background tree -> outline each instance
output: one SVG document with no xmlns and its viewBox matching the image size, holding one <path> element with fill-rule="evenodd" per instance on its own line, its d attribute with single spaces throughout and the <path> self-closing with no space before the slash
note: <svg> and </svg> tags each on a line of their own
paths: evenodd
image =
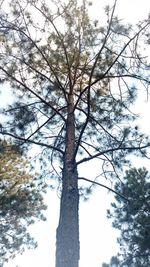
<svg viewBox="0 0 150 267">
<path fill-rule="evenodd" d="M 116 0 L 113 7 L 105 7 L 106 26 L 102 26 L 98 21 L 92 21 L 88 15 L 88 4 L 85 0 L 81 2 L 75 1 L 39 1 L 35 0 L 21 1 L 16 0 L 12 2 L 8 0 L 3 2 L 1 6 L 0 33 L 1 45 L 1 61 L 0 65 L 1 81 L 8 82 L 15 96 L 15 102 L 4 111 L 9 117 L 9 122 L 1 127 L 1 135 L 13 137 L 22 148 L 28 148 L 38 144 L 41 148 L 39 159 L 43 167 L 42 174 L 57 178 L 61 186 L 60 216 L 56 239 L 56 267 L 77 267 L 79 259 L 79 223 L 78 216 L 80 187 L 79 179 L 93 184 L 93 180 L 80 177 L 80 165 L 95 159 L 99 160 L 99 168 L 100 178 L 104 177 L 108 179 L 118 178 L 123 165 L 128 163 L 126 157 L 131 152 L 144 155 L 145 149 L 149 144 L 148 140 L 140 134 L 137 127 L 133 127 L 134 114 L 131 113 L 129 108 L 136 98 L 137 88 L 148 90 L 149 80 L 148 64 L 144 53 L 142 56 L 140 47 L 148 44 L 148 36 L 149 18 L 134 27 L 122 24 L 115 14 Z"/>
<path fill-rule="evenodd" d="M 120 236 L 117 240 L 120 246 L 120 251 L 116 257 L 112 257 L 110 264 L 103 264 L 103 267 L 107 267 L 112 266 L 117 267 L 129 267 L 127 266 L 136 267 L 148 267 L 150 260 L 150 177 L 148 172 L 145 168 L 137 169 L 134 168 L 126 172 L 124 179 L 124 183 L 116 183 L 115 189 L 122 194 L 123 194 L 128 198 L 128 202 L 116 196 L 116 202 L 111 204 L 112 208 L 108 212 L 108 217 L 113 220 L 113 227 L 119 229 L 121 232 Z"/>
<path fill-rule="evenodd" d="M 40 188 L 36 188 L 35 177 L 29 174 L 29 165 L 26 159 L 23 158 L 17 148 L 13 144 L 6 142 L 0 142 L 0 266 L 2 267 L 4 263 L 11 258 L 15 257 L 17 253 L 22 253 L 27 245 L 28 248 L 33 248 L 37 246 L 35 241 L 28 232 L 28 226 L 32 224 L 37 220 L 45 220 L 45 218 L 42 211 L 46 209 L 43 200 L 42 192 L 40 192 Z"/>
</svg>

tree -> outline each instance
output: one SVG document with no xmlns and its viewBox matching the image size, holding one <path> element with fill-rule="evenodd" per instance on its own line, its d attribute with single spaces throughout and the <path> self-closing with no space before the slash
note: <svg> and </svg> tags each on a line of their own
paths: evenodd
<svg viewBox="0 0 150 267">
<path fill-rule="evenodd" d="M 111 179 L 119 176 L 122 166 L 128 163 L 126 157 L 131 152 L 142 155 L 146 153 L 145 148 L 149 146 L 149 142 L 139 131 L 137 127 L 132 127 L 135 116 L 130 111 L 129 106 L 135 101 L 138 87 L 148 90 L 149 80 L 148 65 L 145 54 L 141 56 L 140 45 L 146 46 L 148 42 L 148 34 L 149 18 L 134 27 L 130 25 L 124 26 L 115 14 L 116 0 L 113 7 L 106 6 L 105 13 L 107 22 L 106 26 L 99 25 L 98 21 L 92 21 L 88 15 L 88 9 L 91 4 L 84 0 L 80 4 L 77 0 L 63 1 L 55 0 L 47 1 L 27 0 L 29 1 L 7 1 L 7 6 L 3 3 L 1 8 L 0 31 L 2 46 L 0 71 L 1 75 L 1 81 L 9 83 L 15 95 L 15 102 L 4 111 L 9 117 L 9 123 L 1 126 L 1 135 L 11 137 L 25 149 L 37 145 L 42 148 L 39 154 L 43 175 L 50 173 L 51 178 L 57 178 L 61 186 L 60 216 L 56 239 L 56 267 L 77 267 L 79 259 L 79 221 L 78 216 L 80 187 L 79 180 L 95 183 L 79 175 L 79 165 L 99 159 L 101 176 Z M 101 184 L 96 180 L 97 185 Z"/>
<path fill-rule="evenodd" d="M 115 196 L 116 202 L 111 204 L 112 206 L 111 210 L 108 210 L 108 217 L 113 220 L 113 227 L 119 229 L 121 232 L 118 242 L 120 246 L 120 251 L 116 257 L 112 257 L 110 264 L 102 264 L 106 267 L 112 266 L 117 267 L 129 267 L 127 266 L 136 267 L 148 267 L 150 260 L 150 201 L 150 177 L 147 170 L 145 168 L 137 169 L 133 168 L 126 172 L 124 179 L 124 183 L 116 183 L 115 187 L 117 191 L 123 194 L 128 198 L 128 202 Z"/>
<path fill-rule="evenodd" d="M 2 267 L 4 263 L 9 259 L 15 257 L 17 253 L 22 253 L 27 245 L 28 248 L 33 248 L 37 246 L 36 242 L 30 235 L 27 230 L 27 227 L 31 224 L 33 224 L 35 220 L 45 220 L 45 218 L 42 211 L 46 209 L 46 206 L 44 205 L 42 193 L 35 186 L 35 177 L 29 174 L 28 169 L 28 164 L 27 160 L 23 158 L 17 148 L 12 144 L 5 141 L 0 143 L 0 266 Z"/>
</svg>

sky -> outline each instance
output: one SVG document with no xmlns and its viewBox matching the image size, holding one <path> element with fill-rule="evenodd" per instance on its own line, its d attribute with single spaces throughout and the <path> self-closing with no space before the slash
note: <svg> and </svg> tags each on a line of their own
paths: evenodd
<svg viewBox="0 0 150 267">
<path fill-rule="evenodd" d="M 146 18 L 147 15 L 150 11 L 150 4 L 149 0 L 119 0 L 117 1 L 116 12 L 119 16 L 119 18 L 123 19 L 123 22 L 126 22 L 135 23 L 141 20 Z M 90 1 L 93 3 L 93 15 L 95 18 L 95 14 L 100 20 L 100 16 L 99 14 L 103 11 L 101 8 L 108 4 L 113 5 L 114 1 L 115 0 L 94 0 Z"/>
<path fill-rule="evenodd" d="M 118 246 L 116 242 L 116 238 L 119 233 L 111 228 L 111 221 L 106 219 L 106 211 L 109 207 L 110 203 L 113 198 L 113 194 L 108 193 L 105 189 L 98 187 L 93 193 L 88 201 L 80 203 L 80 238 L 81 252 L 80 267 L 101 267 L 102 262 L 108 262 L 112 255 L 115 255 L 118 249 Z M 55 267 L 55 232 L 58 224 L 59 210 L 59 198 L 56 191 L 49 191 L 46 197 L 46 203 L 48 204 L 47 217 L 47 222 L 37 224 L 31 227 L 31 232 L 35 237 L 39 244 L 38 249 L 25 252 L 22 256 L 17 256 L 15 260 L 9 262 L 5 267 L 48 267 Z M 136 0 L 118 0 L 117 12 L 124 22 L 124 23 L 129 22 L 134 23 L 145 18 L 150 10 L 150 4 L 149 0 L 144 0 L 140 1 Z M 140 109 L 142 104 L 142 111 L 141 118 L 139 121 L 142 130 L 148 134 L 150 133 L 150 126 L 147 122 L 150 112 L 149 103 L 146 102 L 146 96 L 142 95 L 135 108 L 136 113 L 141 113 Z M 113 0 L 106 1 L 104 0 L 93 0 L 93 7 L 91 7 L 91 13 L 93 17 L 99 19 L 102 10 L 101 7 L 108 3 L 113 4 Z M 81 175 L 86 172 L 88 176 L 95 175 L 94 172 L 97 162 L 93 165 L 84 165 L 81 170 Z M 141 160 L 136 160 L 135 165 L 139 166 L 141 164 Z M 147 160 L 143 164 L 148 165 Z M 5 94 L 5 99 L 8 97 Z"/>
</svg>

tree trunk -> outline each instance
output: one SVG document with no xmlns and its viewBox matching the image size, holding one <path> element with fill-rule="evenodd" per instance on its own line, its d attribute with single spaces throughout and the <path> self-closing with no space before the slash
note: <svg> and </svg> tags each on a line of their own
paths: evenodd
<svg viewBox="0 0 150 267">
<path fill-rule="evenodd" d="M 59 224 L 57 229 L 56 242 L 56 267 L 78 267 L 79 257 L 79 220 L 78 215 L 79 203 L 78 180 L 78 176 L 76 164 L 74 157 L 75 145 L 75 121 L 73 109 L 73 98 L 70 97 L 70 103 L 68 107 L 68 116 L 66 126 L 66 147 L 65 151 L 62 178 L 62 190 L 60 208 L 60 213 Z"/>
</svg>

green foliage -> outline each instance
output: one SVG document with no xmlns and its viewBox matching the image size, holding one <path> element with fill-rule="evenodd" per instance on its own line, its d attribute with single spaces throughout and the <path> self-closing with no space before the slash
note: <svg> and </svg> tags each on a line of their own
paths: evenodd
<svg viewBox="0 0 150 267">
<path fill-rule="evenodd" d="M 18 150 L 17 147 L 10 143 L 1 141 L 0 146 L 0 266 L 3 266 L 4 262 L 8 261 L 8 259 L 15 257 L 17 253 L 21 253 L 24 251 L 25 247 L 32 248 L 36 247 L 37 245 L 34 239 L 30 235 L 27 230 L 28 226 L 32 224 L 37 220 L 45 220 L 45 218 L 42 211 L 46 209 L 46 207 L 43 200 L 42 191 L 36 188 L 36 184 L 34 181 L 35 177 L 29 173 L 28 161 L 24 159 Z"/>
<path fill-rule="evenodd" d="M 120 246 L 120 251 L 117 256 L 112 258 L 110 264 L 105 266 L 124 267 L 129 267 L 127 266 L 136 267 L 148 267 L 150 260 L 150 177 L 147 170 L 145 168 L 137 169 L 134 168 L 128 171 L 127 171 L 122 184 L 116 183 L 116 190 L 123 194 L 128 198 L 129 202 L 123 200 L 116 196 L 116 202 L 112 204 L 112 208 L 108 212 L 108 217 L 113 220 L 113 227 L 119 229 L 121 232 L 118 242 Z"/>
<path fill-rule="evenodd" d="M 29 174 L 28 169 L 29 171 L 29 161 L 23 157 L 19 151 L 17 151 L 17 147 L 14 145 L 5 141 L 0 141 L 0 196 L 6 195 L 10 195 L 16 192 L 22 184 L 26 184 L 29 181 L 33 179 L 33 177 Z"/>
</svg>

